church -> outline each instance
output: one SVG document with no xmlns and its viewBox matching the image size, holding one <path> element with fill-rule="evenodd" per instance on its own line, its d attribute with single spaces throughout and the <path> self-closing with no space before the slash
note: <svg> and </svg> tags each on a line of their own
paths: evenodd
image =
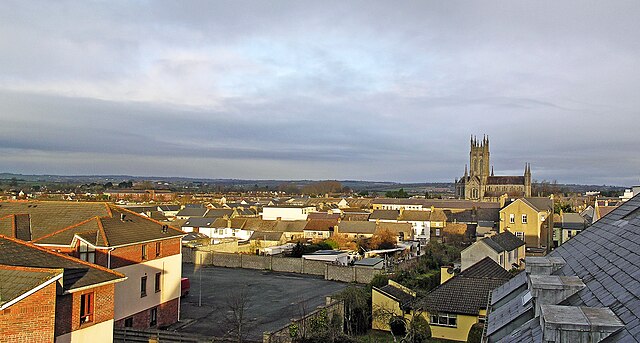
<svg viewBox="0 0 640 343">
<path fill-rule="evenodd" d="M 500 197 L 505 194 L 510 197 L 531 197 L 531 172 L 529 163 L 525 164 L 524 176 L 494 176 L 492 165 L 490 168 L 489 137 L 484 136 L 481 142 L 475 137 L 471 135 L 469 172 L 465 164 L 465 169 L 464 176 L 458 180 L 455 180 L 455 191 L 458 198 L 469 200 L 482 201 L 498 201 Z"/>
</svg>

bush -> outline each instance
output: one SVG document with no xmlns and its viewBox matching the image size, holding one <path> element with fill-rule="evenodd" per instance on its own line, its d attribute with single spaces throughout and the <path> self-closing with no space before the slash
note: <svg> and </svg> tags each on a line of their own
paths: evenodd
<svg viewBox="0 0 640 343">
<path fill-rule="evenodd" d="M 480 343 L 482 338 L 483 328 L 483 324 L 479 323 L 475 323 L 471 328 L 468 335 L 468 339 L 467 342 L 474 343 Z"/>
<path fill-rule="evenodd" d="M 389 326 L 391 331 L 394 336 L 405 336 L 406 334 L 406 328 L 405 323 L 403 318 L 398 316 L 394 316 L 390 318 L 389 322 Z"/>
</svg>

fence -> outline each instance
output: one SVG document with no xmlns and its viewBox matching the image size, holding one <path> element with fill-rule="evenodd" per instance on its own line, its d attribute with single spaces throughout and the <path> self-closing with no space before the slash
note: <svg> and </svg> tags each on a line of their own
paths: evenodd
<svg viewBox="0 0 640 343">
<path fill-rule="evenodd" d="M 333 300 L 329 297 L 327 297 L 326 305 L 320 306 L 315 310 L 297 319 L 292 319 L 290 323 L 274 331 L 263 333 L 263 343 L 291 343 L 296 339 L 308 337 L 319 324 L 324 325 L 328 325 L 335 324 L 335 328 L 342 332 L 344 327 L 344 303 L 342 300 L 338 301 Z"/>
<path fill-rule="evenodd" d="M 327 280 L 332 280 L 346 282 L 369 283 L 375 275 L 383 273 L 383 271 L 365 267 L 335 265 L 321 261 L 307 260 L 300 258 L 281 257 L 226 253 L 205 251 L 196 249 L 183 248 L 183 262 L 223 267 L 253 269 L 302 274 L 320 276 Z"/>
</svg>

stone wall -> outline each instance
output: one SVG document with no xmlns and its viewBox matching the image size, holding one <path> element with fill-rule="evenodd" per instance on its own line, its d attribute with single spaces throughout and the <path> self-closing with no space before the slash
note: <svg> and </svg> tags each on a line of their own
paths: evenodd
<svg viewBox="0 0 640 343">
<path fill-rule="evenodd" d="M 326 305 L 320 306 L 315 310 L 300 318 L 294 319 L 288 324 L 272 332 L 263 332 L 263 343 L 291 343 L 305 337 L 310 335 L 316 321 L 331 322 L 336 315 L 339 322 L 338 327 L 342 332 L 344 325 L 344 302 L 332 300 L 330 297 L 327 297 Z"/>
<path fill-rule="evenodd" d="M 322 261 L 307 260 L 300 258 L 295 258 L 251 255 L 247 254 L 235 254 L 206 251 L 199 249 L 189 249 L 185 248 L 183 251 L 183 261 L 187 263 L 192 263 L 222 267 L 254 269 L 261 270 L 269 270 L 279 272 L 295 273 L 320 276 L 327 280 L 332 280 L 346 282 L 368 283 L 377 274 L 383 273 L 383 270 L 376 270 L 364 267 L 346 266 L 333 265 Z"/>
</svg>

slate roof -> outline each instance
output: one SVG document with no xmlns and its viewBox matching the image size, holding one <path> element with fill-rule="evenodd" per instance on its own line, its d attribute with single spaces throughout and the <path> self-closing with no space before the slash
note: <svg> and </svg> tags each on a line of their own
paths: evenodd
<svg viewBox="0 0 640 343">
<path fill-rule="evenodd" d="M 199 207 L 197 208 L 185 207 L 176 214 L 176 216 L 187 217 L 203 217 L 207 211 L 209 209 Z"/>
<path fill-rule="evenodd" d="M 170 204 L 166 205 L 159 205 L 157 206 L 158 210 L 163 211 L 178 211 L 182 208 L 181 207 L 180 205 L 173 205 Z"/>
<path fill-rule="evenodd" d="M 29 243 L 3 236 L 0 236 L 0 265 L 6 265 L 28 267 L 59 269 L 63 269 L 63 287 L 64 291 L 71 291 L 78 288 L 95 285 L 107 282 L 116 282 L 125 280 L 124 275 L 100 266 L 93 264 L 65 255 L 53 252 Z"/>
<path fill-rule="evenodd" d="M 399 210 L 374 210 L 371 214 L 369 218 L 371 220 L 378 220 L 376 219 L 385 220 L 397 220 L 399 216 L 400 212 Z"/>
<path fill-rule="evenodd" d="M 583 230 L 587 227 L 586 220 L 580 214 L 576 213 L 563 213 L 560 224 L 562 229 L 577 230 Z"/>
<path fill-rule="evenodd" d="M 377 290 L 382 293 L 399 302 L 401 308 L 405 308 L 413 302 L 415 298 L 412 294 L 408 293 L 404 290 L 389 284 L 379 288 L 373 287 Z"/>
<path fill-rule="evenodd" d="M 341 221 L 338 225 L 338 233 L 361 234 L 374 234 L 376 230 L 376 223 L 369 221 Z"/>
<path fill-rule="evenodd" d="M 539 212 L 545 211 L 549 211 L 553 212 L 553 200 L 549 198 L 545 197 L 525 197 L 527 198 L 522 198 L 522 200 L 530 205 Z"/>
<path fill-rule="evenodd" d="M 525 180 L 524 176 L 488 176 L 487 179 L 487 185 L 523 185 L 525 184 Z"/>
<path fill-rule="evenodd" d="M 569 276 L 578 276 L 585 283 L 586 287 L 565 301 L 564 305 L 596 307 L 609 307 L 622 321 L 626 325 L 613 341 L 637 342 L 640 338 L 640 268 L 640 195 L 636 195 L 585 230 L 553 251 L 550 256 L 562 257 L 567 263 L 555 274 Z"/>
<path fill-rule="evenodd" d="M 208 228 L 212 228 L 215 220 L 214 218 L 192 217 L 191 217 L 181 226 L 185 227 L 189 227 Z M 225 222 L 225 228 L 226 226 L 226 220 Z"/>
<path fill-rule="evenodd" d="M 401 214 L 398 220 L 407 221 L 430 221 L 431 215 L 431 211 L 408 210 L 405 210 L 401 212 Z"/>
<path fill-rule="evenodd" d="M 529 342 L 542 343 L 542 329 L 539 322 L 539 318 L 533 318 L 524 324 L 517 330 L 499 340 L 498 343 L 514 343 Z"/>
<path fill-rule="evenodd" d="M 506 251 L 511 251 L 516 249 L 521 246 L 525 246 L 525 242 L 520 239 L 510 232 L 509 231 L 505 231 L 499 234 L 485 238 L 481 240 L 498 253 Z"/>
<path fill-rule="evenodd" d="M 170 226 L 123 208 L 114 205 L 103 203 L 36 202 L 0 202 L 0 216 L 12 216 L 16 214 L 29 214 L 30 230 L 32 242 L 39 244 L 61 245 L 69 246 L 77 234 L 92 244 L 101 247 L 110 247 L 183 236 L 183 232 Z M 12 237 L 17 236 L 3 227 L 7 221 L 0 219 L 0 233 Z M 22 232 L 18 238 L 25 237 L 26 233 Z"/>
<path fill-rule="evenodd" d="M 313 212 L 308 214 L 307 219 L 312 220 L 312 219 L 329 220 L 336 220 L 340 218 L 340 215 L 336 213 L 329 213 L 317 212 Z"/>
<path fill-rule="evenodd" d="M 490 258 L 486 257 L 464 271 L 448 280 L 437 287 L 425 296 L 424 302 L 426 309 L 430 312 L 439 312 L 463 314 L 478 316 L 480 309 L 486 309 L 489 293 L 494 289 L 508 281 L 511 275 Z"/>
<path fill-rule="evenodd" d="M 276 241 L 280 241 L 283 237 L 284 233 L 283 232 L 263 231 L 255 231 L 248 240 L 255 240 Z"/>
<path fill-rule="evenodd" d="M 210 218 L 214 218 L 228 216 L 230 217 L 233 214 L 234 210 L 229 208 L 230 209 L 226 209 L 222 208 L 224 209 L 209 209 L 204 216 L 205 217 Z"/>
<path fill-rule="evenodd" d="M 63 273 L 63 269 L 50 269 L 23 267 L 19 267 L 4 265 L 0 265 L 0 309 L 6 304 L 18 298 L 22 295 L 34 289 L 48 281 L 53 279 Z"/>
</svg>

